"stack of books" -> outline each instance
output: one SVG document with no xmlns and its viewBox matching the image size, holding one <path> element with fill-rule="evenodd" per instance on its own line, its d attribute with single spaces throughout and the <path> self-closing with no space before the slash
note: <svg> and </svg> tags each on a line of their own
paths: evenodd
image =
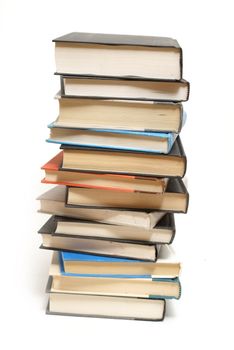
<svg viewBox="0 0 234 350">
<path fill-rule="evenodd" d="M 39 231 L 42 237 L 42 248 L 54 250 L 46 289 L 49 294 L 47 313 L 53 314 L 151 320 L 163 320 L 165 313 L 166 299 L 179 299 L 181 292 L 179 277 L 180 263 L 171 247 L 175 234 L 174 213 L 186 213 L 188 206 L 188 193 L 182 179 L 186 171 L 186 158 L 179 135 L 185 119 L 181 102 L 188 100 L 189 84 L 182 77 L 182 50 L 177 41 L 171 38 L 81 33 L 71 33 L 54 40 L 55 48 L 56 72 L 61 77 L 61 89 L 56 96 L 59 106 L 59 117 L 49 125 L 50 133 L 47 142 L 60 144 L 60 152 L 43 166 L 45 176 L 42 183 L 57 185 L 40 196 L 40 212 L 51 214 L 50 218 Z"/>
</svg>

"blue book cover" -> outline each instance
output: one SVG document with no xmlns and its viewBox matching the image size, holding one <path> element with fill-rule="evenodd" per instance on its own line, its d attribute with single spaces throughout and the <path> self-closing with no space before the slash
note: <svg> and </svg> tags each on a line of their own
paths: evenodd
<svg viewBox="0 0 234 350">
<path fill-rule="evenodd" d="M 134 279 L 138 278 L 145 279 L 150 279 L 155 282 L 159 281 L 162 282 L 170 282 L 178 284 L 179 288 L 179 296 L 175 299 L 179 299 L 181 295 L 181 286 L 180 281 L 178 277 L 171 278 L 167 278 L 161 277 L 153 278 L 149 275 L 120 275 L 114 274 L 116 275 L 102 274 L 84 274 L 70 273 L 66 273 L 64 269 L 64 261 L 75 261 L 104 262 L 105 263 L 118 262 L 120 263 L 123 262 L 131 263 L 142 262 L 138 260 L 134 260 L 119 258 L 114 258 L 87 254 L 79 253 L 65 252 L 61 251 L 57 254 L 59 254 L 59 261 L 60 271 L 61 275 L 65 276 L 78 277 L 88 277 L 111 278 L 119 278 Z M 160 295 L 150 295 L 149 298 L 160 298 Z M 163 296 L 164 299 L 171 299 L 176 297 L 167 296 Z"/>
<path fill-rule="evenodd" d="M 124 278 L 151 278 L 151 275 L 126 275 L 94 274 L 80 274 L 66 273 L 64 269 L 64 262 L 69 261 L 97 262 L 110 263 L 134 263 L 138 262 L 142 263 L 142 261 L 138 260 L 129 259 L 123 258 L 118 258 L 96 255 L 83 253 L 79 253 L 67 252 L 62 251 L 60 252 L 59 253 L 59 258 L 60 264 L 61 274 L 73 276 L 80 276 L 99 277 L 103 277 Z"/>
<path fill-rule="evenodd" d="M 174 143 L 177 136 L 177 133 L 155 132 L 145 132 L 124 130 L 102 129 L 76 129 L 56 127 L 53 122 L 47 126 L 51 129 L 51 136 L 45 141 L 52 143 L 68 145 L 73 146 L 80 146 L 90 148 L 97 148 L 102 149 L 104 148 L 116 150 L 122 150 L 155 153 L 161 153 L 165 154 L 169 153 Z M 125 141 L 116 139 L 116 144 L 112 143 L 108 138 L 113 134 L 126 135 L 131 135 L 143 141 L 150 137 L 153 142 L 152 138 L 156 140 L 166 141 L 167 145 L 165 149 L 160 147 L 157 149 L 144 147 L 134 146 L 134 138 L 132 141 L 131 147 L 120 143 Z M 89 134 L 89 138 L 93 141 L 89 142 L 85 142 L 83 137 L 84 133 Z M 105 135 L 102 141 L 96 139 L 94 135 L 99 136 L 97 135 L 101 133 Z"/>
</svg>

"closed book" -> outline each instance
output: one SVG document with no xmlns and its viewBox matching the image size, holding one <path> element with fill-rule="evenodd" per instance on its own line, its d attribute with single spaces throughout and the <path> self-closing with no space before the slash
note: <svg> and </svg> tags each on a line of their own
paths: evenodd
<svg viewBox="0 0 234 350">
<path fill-rule="evenodd" d="M 166 213 L 153 229 L 148 228 L 129 226 L 125 226 L 109 224 L 105 224 L 92 221 L 86 221 L 67 217 L 55 216 L 53 215 L 47 222 L 39 232 L 40 233 L 50 234 L 59 237 L 74 237 L 92 239 L 107 240 L 117 242 L 134 242 L 156 244 L 171 244 L 175 235 L 175 228 L 174 215 L 171 213 Z"/>
<path fill-rule="evenodd" d="M 56 71 L 60 74 L 64 73 L 71 74 L 111 76 L 140 77 L 147 78 L 179 80 L 182 76 L 182 50 L 175 39 L 164 37 L 109 34 L 93 33 L 85 33 L 73 32 L 52 40 L 55 42 L 55 51 Z"/>
<path fill-rule="evenodd" d="M 60 127 L 87 129 L 88 128 L 127 130 L 140 131 L 168 132 L 179 133 L 183 124 L 183 109 L 181 103 L 145 101 L 119 100 L 110 100 L 90 98 L 78 98 L 74 99 L 63 97 L 57 93 L 56 98 L 59 104 L 59 113 L 58 117 L 54 123 L 55 126 Z"/>
<path fill-rule="evenodd" d="M 189 196 L 185 186 L 181 178 L 171 178 L 169 181 L 165 192 L 157 194 L 134 192 L 120 192 L 109 190 L 95 189 L 72 187 L 67 186 L 67 197 L 66 202 L 67 206 L 72 206 L 85 207 L 87 206 L 95 208 L 125 209 L 140 210 L 160 210 L 166 212 L 178 212 L 187 213 Z"/>
<path fill-rule="evenodd" d="M 136 297 L 152 299 L 160 298 L 167 299 L 179 299 L 181 295 L 181 287 L 179 278 L 167 278 L 145 279 L 123 278 L 113 278 L 91 277 L 81 277 L 71 276 L 58 275 L 54 276 L 51 276 L 48 282 L 51 287 L 47 288 L 47 292 L 60 293 L 76 294 L 99 295 L 126 297 Z"/>
<path fill-rule="evenodd" d="M 189 83 L 184 79 L 177 81 L 150 80 L 128 79 L 108 78 L 81 76 L 61 76 L 61 96 L 63 97 L 78 98 L 76 97 L 87 98 L 109 99 L 120 100 L 118 99 L 126 100 L 149 101 L 157 101 L 178 102 L 187 101 L 189 97 Z"/>
<path fill-rule="evenodd" d="M 77 275 L 75 276 L 98 277 L 127 278 L 173 278 L 179 276 L 181 266 L 171 246 L 167 245 L 161 245 L 158 256 L 157 262 L 145 262 L 138 260 L 118 258 L 114 258 L 87 254 L 63 252 L 59 252 L 59 260 L 60 258 L 65 273 L 72 276 Z"/>
<path fill-rule="evenodd" d="M 68 235 L 60 234 L 55 232 L 56 228 L 56 221 L 52 218 L 47 221 L 39 231 L 42 237 L 42 242 L 41 248 L 53 250 L 59 250 L 92 254 L 97 255 L 116 257 L 122 257 L 130 259 L 138 259 L 144 261 L 156 261 L 158 253 L 156 245 L 150 242 L 126 242 L 123 240 L 116 241 L 108 239 L 89 238 L 84 236 Z"/>
<path fill-rule="evenodd" d="M 47 162 L 42 168 L 45 172 L 45 178 L 43 178 L 42 183 L 73 186 L 81 187 L 94 188 L 110 189 L 119 191 L 136 192 L 163 193 L 165 189 L 168 181 L 168 178 L 145 177 L 141 176 L 101 173 L 88 173 L 76 171 L 63 170 L 61 169 L 63 160 L 63 151 L 62 151 Z"/>
<path fill-rule="evenodd" d="M 138 320 L 159 321 L 163 320 L 165 313 L 165 299 L 159 299 L 136 298 L 120 297 L 116 297 L 96 295 L 75 294 L 67 293 L 60 293 L 50 292 L 49 296 L 49 300 L 46 312 L 48 314 L 59 315 L 106 318 L 119 319 Z"/>
<path fill-rule="evenodd" d="M 121 130 L 97 129 L 82 129 L 66 128 L 56 127 L 53 123 L 49 125 L 50 131 L 50 135 L 46 142 L 54 143 L 93 148 L 105 148 L 121 150 L 137 151 L 141 152 L 141 151 L 153 153 L 161 153 L 166 154 L 170 152 L 176 138 L 177 134 L 173 133 L 142 132 Z"/>
<path fill-rule="evenodd" d="M 65 206 L 66 194 L 66 186 L 57 186 L 42 194 L 38 199 L 40 203 L 40 207 L 39 212 L 55 215 L 63 216 L 105 223 L 128 226 L 148 228 L 153 228 L 157 223 L 163 216 L 165 212 L 151 211 L 129 211 L 104 209 L 82 208 L 70 208 Z"/>
<path fill-rule="evenodd" d="M 63 145 L 61 147 L 63 150 L 63 155 L 62 170 L 74 170 L 82 172 L 107 173 L 133 175 L 139 176 L 174 177 L 183 177 L 186 171 L 186 157 L 179 135 L 175 141 L 171 150 L 167 155 L 159 154 L 139 152 L 122 151 L 116 150 L 92 148 Z"/>
<path fill-rule="evenodd" d="M 181 295 L 181 285 L 178 277 L 172 278 L 123 278 L 99 277 L 101 276 L 93 277 L 86 277 L 67 275 L 64 271 L 62 265 L 59 261 L 56 251 L 53 255 L 49 271 L 49 278 L 47 286 L 47 291 L 70 293 L 85 294 L 132 297 L 154 298 L 175 299 L 179 299 Z"/>
</svg>

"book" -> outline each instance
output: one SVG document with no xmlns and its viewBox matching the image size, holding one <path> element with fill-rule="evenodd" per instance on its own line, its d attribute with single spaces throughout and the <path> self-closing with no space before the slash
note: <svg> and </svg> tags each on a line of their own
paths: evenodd
<svg viewBox="0 0 234 350">
<path fill-rule="evenodd" d="M 43 243 L 42 242 L 41 248 L 53 250 L 59 250 L 92 254 L 97 255 L 116 257 L 125 257 L 129 259 L 136 259 L 144 261 L 156 261 L 158 253 L 157 246 L 150 242 L 127 242 L 123 240 L 116 241 L 108 239 L 88 238 L 90 237 L 71 235 L 62 235 L 55 232 L 56 228 L 56 222 L 52 217 L 42 226 L 38 233 L 41 234 Z"/>
<path fill-rule="evenodd" d="M 169 154 L 176 138 L 177 134 L 171 133 L 142 132 L 121 130 L 85 129 L 74 129 L 55 127 L 53 123 L 48 126 L 50 129 L 50 137 L 45 141 L 53 143 L 93 148 L 103 148 L 132 151 Z"/>
<path fill-rule="evenodd" d="M 181 297 L 181 287 L 179 278 L 140 279 L 116 278 L 86 277 L 64 276 L 63 275 L 57 276 L 51 276 L 49 280 L 50 288 L 46 290 L 56 293 L 86 294 L 91 295 L 99 295 L 127 297 L 149 298 L 178 299 Z"/>
<path fill-rule="evenodd" d="M 108 78 L 81 76 L 61 76 L 61 97 L 68 97 L 72 98 L 81 97 L 105 99 L 114 99 L 148 101 L 155 101 L 162 102 L 160 101 L 178 102 L 187 101 L 189 97 L 189 83 L 185 80 L 172 81 L 154 80 L 124 79 L 112 78 L 106 79 Z"/>
<path fill-rule="evenodd" d="M 171 38 L 161 37 L 109 34 L 83 33 L 73 32 L 55 39 L 55 53 L 56 69 L 57 73 L 79 74 L 83 75 L 120 76 L 137 76 L 146 78 L 165 79 L 172 79 L 179 80 L 182 76 L 182 50 L 176 40 Z"/>
<path fill-rule="evenodd" d="M 157 262 L 143 262 L 138 260 L 119 258 L 114 258 L 87 254 L 63 252 L 59 252 L 59 259 L 61 259 L 61 263 L 65 274 L 80 276 L 99 277 L 126 278 L 172 278 L 179 277 L 181 265 L 171 246 L 166 244 L 160 246 Z"/>
<path fill-rule="evenodd" d="M 62 170 L 63 150 L 45 164 L 42 168 L 45 172 L 45 178 L 41 181 L 42 183 L 64 185 L 81 187 L 94 188 L 110 189 L 119 191 L 136 192 L 163 193 L 165 189 L 168 181 L 168 178 L 145 177 L 141 176 L 101 173 L 88 173 L 76 171 Z"/>
<path fill-rule="evenodd" d="M 181 178 L 171 178 L 169 181 L 165 192 L 156 194 L 135 192 L 120 192 L 109 190 L 73 187 L 67 186 L 66 206 L 72 206 L 85 207 L 87 206 L 95 208 L 105 208 L 116 209 L 114 208 L 129 210 L 161 210 L 165 212 L 169 211 L 186 213 L 188 208 L 189 195 Z"/>
<path fill-rule="evenodd" d="M 166 155 L 140 152 L 135 152 L 93 148 L 62 145 L 60 149 L 63 149 L 63 155 L 62 170 L 74 170 L 82 172 L 107 173 L 121 174 L 141 176 L 172 177 L 184 177 L 186 170 L 186 157 L 179 135 L 175 141 L 170 153 Z"/>
<path fill-rule="evenodd" d="M 47 286 L 47 291 L 58 292 L 84 294 L 89 294 L 100 295 L 133 297 L 152 298 L 179 299 L 181 295 L 181 285 L 178 277 L 172 278 L 124 278 L 98 277 L 83 277 L 72 275 L 67 275 L 64 271 L 62 266 L 58 258 L 58 254 L 54 253 L 52 257 L 49 273 L 49 278 Z"/>
<path fill-rule="evenodd" d="M 49 300 L 46 312 L 48 314 L 56 315 L 79 316 L 91 317 L 110 318 L 114 318 L 138 320 L 161 321 L 163 320 L 165 313 L 165 299 L 159 299 L 136 298 L 120 297 L 115 297 L 95 295 L 89 295 L 65 293 L 51 293 L 49 295 Z"/>
<path fill-rule="evenodd" d="M 121 100 L 108 100 L 88 98 L 78 98 L 74 99 L 63 97 L 57 93 L 56 98 L 59 104 L 59 113 L 58 117 L 54 123 L 55 127 L 79 128 L 114 129 L 121 130 L 146 131 L 179 133 L 182 127 L 184 118 L 182 103 L 143 101 Z"/>
<path fill-rule="evenodd" d="M 138 227 L 153 228 L 157 223 L 161 219 L 165 213 L 156 211 L 130 211 L 103 209 L 81 208 L 70 208 L 65 206 L 66 192 L 66 186 L 57 186 L 42 194 L 38 199 L 40 203 L 40 207 L 39 212 L 55 215 L 70 217 L 86 220 L 96 221 L 97 222 Z"/>
<path fill-rule="evenodd" d="M 57 216 L 53 215 L 48 221 L 44 229 L 44 233 L 48 233 L 54 236 L 87 238 L 92 239 L 109 240 L 117 242 L 123 241 L 128 242 L 148 243 L 155 244 L 171 244 L 174 238 L 176 229 L 175 227 L 174 216 L 172 213 L 166 213 L 153 229 L 148 228 L 129 226 L 125 226 L 109 224 L 105 224 L 91 221 L 87 221 L 65 217 Z M 48 229 L 45 230 L 47 225 Z"/>
</svg>

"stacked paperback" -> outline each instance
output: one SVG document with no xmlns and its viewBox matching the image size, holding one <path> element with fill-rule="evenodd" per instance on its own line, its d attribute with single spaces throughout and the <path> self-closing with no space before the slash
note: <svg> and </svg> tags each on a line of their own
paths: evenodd
<svg viewBox="0 0 234 350">
<path fill-rule="evenodd" d="M 164 319 L 166 299 L 179 299 L 181 292 L 179 277 L 181 265 L 171 246 L 175 233 L 174 213 L 186 213 L 188 206 L 188 193 L 182 179 L 186 171 L 186 158 L 179 134 L 184 124 L 185 118 L 181 102 L 188 100 L 189 84 L 182 77 L 182 50 L 177 41 L 171 38 L 81 33 L 71 33 L 54 40 L 55 46 L 56 74 L 60 75 L 61 89 L 56 96 L 59 106 L 59 117 L 49 125 L 50 133 L 47 142 L 60 144 L 60 152 L 42 167 L 45 173 L 43 183 L 56 185 L 40 197 L 40 212 L 52 215 L 39 231 L 42 238 L 42 248 L 53 251 L 47 287 L 49 298 L 47 313 L 52 314 L 147 320 L 157 321 Z"/>
</svg>

